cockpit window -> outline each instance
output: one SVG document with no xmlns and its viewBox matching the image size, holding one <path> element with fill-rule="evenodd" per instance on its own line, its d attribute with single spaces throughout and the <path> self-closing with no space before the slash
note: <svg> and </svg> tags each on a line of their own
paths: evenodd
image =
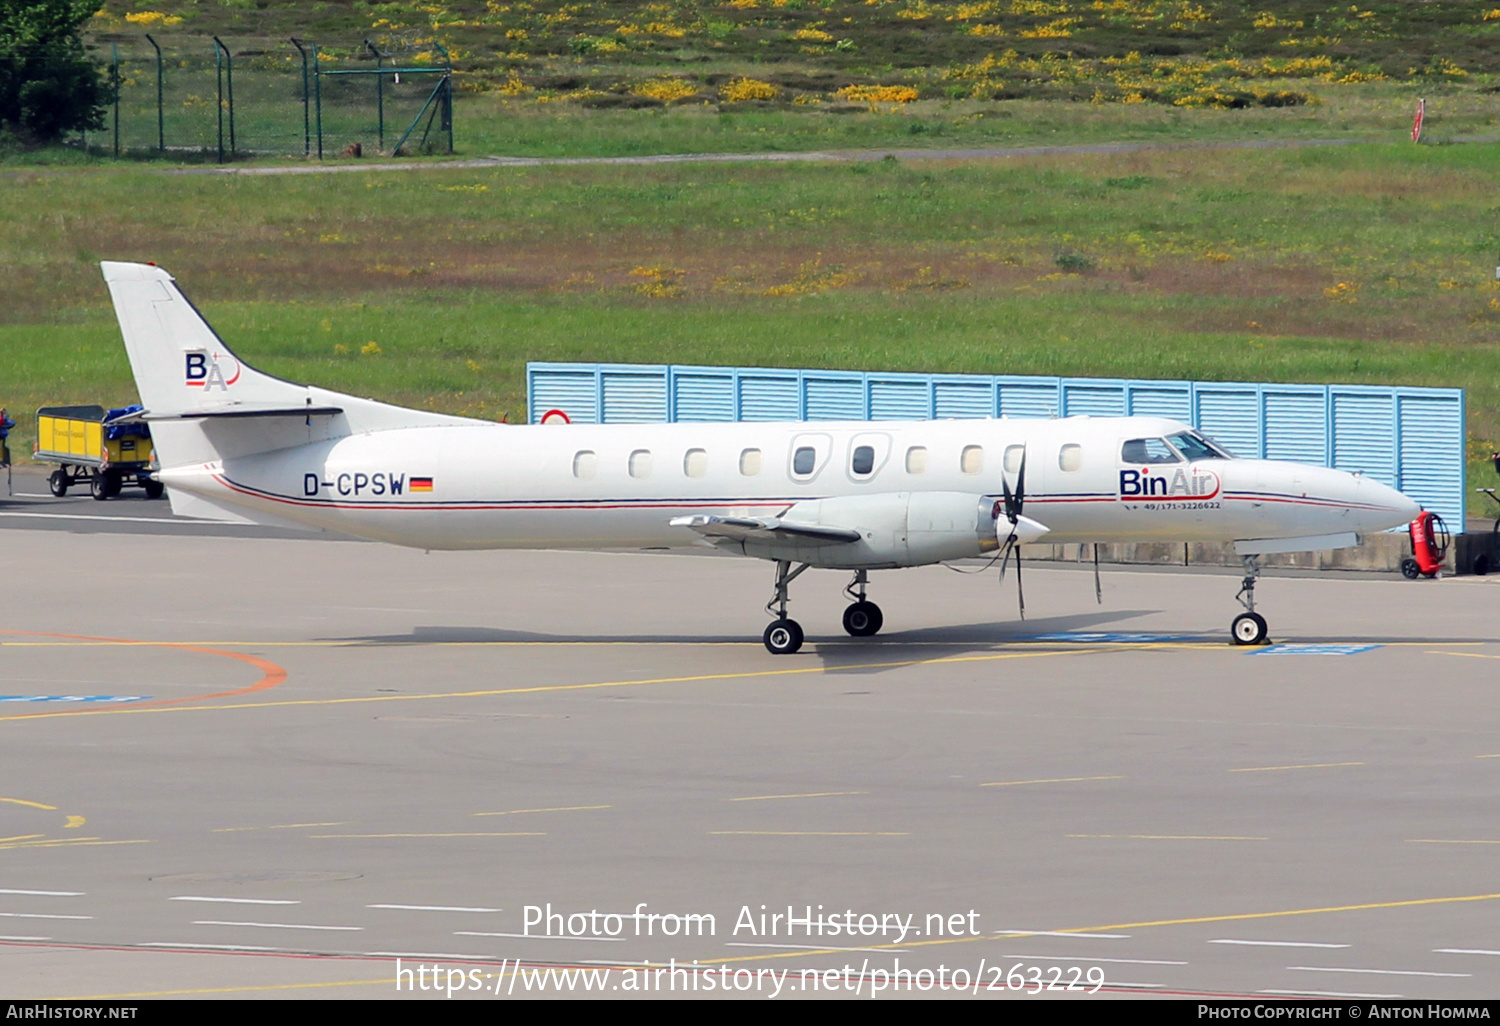
<svg viewBox="0 0 1500 1026">
<path fill-rule="evenodd" d="M 1125 441 L 1122 446 L 1121 455 L 1122 462 L 1129 464 L 1167 464 L 1180 462 L 1178 455 L 1162 438 L 1145 438 Z"/>
<path fill-rule="evenodd" d="M 1186 432 L 1170 436 L 1168 440 L 1189 461 L 1208 459 L 1232 459 L 1230 454 L 1198 433 L 1194 432 L 1190 433 Z"/>
</svg>

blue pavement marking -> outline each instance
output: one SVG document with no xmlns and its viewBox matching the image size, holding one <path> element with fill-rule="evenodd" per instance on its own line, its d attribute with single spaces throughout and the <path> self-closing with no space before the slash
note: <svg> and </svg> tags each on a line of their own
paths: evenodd
<svg viewBox="0 0 1500 1026">
<path fill-rule="evenodd" d="M 95 703 L 118 703 L 140 701 L 152 696 L 116 696 L 82 695 L 0 695 L 0 702 L 72 702 Z"/>
<path fill-rule="evenodd" d="M 1339 656 L 1353 655 L 1380 648 L 1379 644 L 1359 645 L 1315 644 L 1279 644 L 1259 649 L 1251 653 L 1253 655 L 1294 655 Z"/>
<path fill-rule="evenodd" d="M 1040 634 L 1027 636 L 1022 640 L 1097 643 L 1101 642 L 1120 643 L 1143 643 L 1188 642 L 1205 640 L 1202 636 L 1140 633 L 1067 632 L 1063 633 Z"/>
</svg>

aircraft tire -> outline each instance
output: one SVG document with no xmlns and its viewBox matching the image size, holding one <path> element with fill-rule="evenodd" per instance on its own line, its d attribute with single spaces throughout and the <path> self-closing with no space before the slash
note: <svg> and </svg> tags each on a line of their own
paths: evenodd
<svg viewBox="0 0 1500 1026">
<path fill-rule="evenodd" d="M 796 653 L 800 648 L 804 639 L 804 632 L 796 621 L 789 619 L 779 619 L 771 623 L 765 630 L 763 640 L 768 651 L 774 655 L 788 655 Z"/>
<path fill-rule="evenodd" d="M 1233 643 L 1237 645 L 1257 645 L 1265 642 L 1268 632 L 1268 626 L 1266 620 L 1258 614 L 1247 612 L 1236 617 L 1232 623 L 1231 632 Z"/>
<path fill-rule="evenodd" d="M 868 637 L 877 634 L 883 625 L 883 615 L 878 605 L 872 602 L 864 601 L 852 604 L 845 609 L 843 616 L 843 626 L 847 633 L 855 637 Z"/>
</svg>

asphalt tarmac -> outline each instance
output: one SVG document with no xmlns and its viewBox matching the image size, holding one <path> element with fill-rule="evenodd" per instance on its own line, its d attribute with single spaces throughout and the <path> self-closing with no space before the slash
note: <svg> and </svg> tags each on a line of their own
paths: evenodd
<svg viewBox="0 0 1500 1026">
<path fill-rule="evenodd" d="M 256 528 L 174 523 L 166 502 L 47 498 L 36 475 L 18 475 L 0 523 L 0 997 L 382 997 L 486 997 L 570 993 L 759 997 L 1024 997 L 1020 987 L 1083 1000 L 1138 995 L 1495 997 L 1500 994 L 1500 577 L 1408 582 L 1395 575 L 1266 576 L 1258 596 L 1277 645 L 1247 650 L 1227 644 L 1238 575 L 1105 569 L 1101 606 L 1085 569 L 1027 567 L 1027 621 L 1017 620 L 1013 582 L 931 568 L 871 575 L 887 628 L 877 639 L 851 640 L 839 628 L 844 574 L 810 571 L 792 586 L 792 611 L 809 636 L 798 656 L 771 657 L 760 644 L 771 568 L 726 557 L 556 553 L 430 553 Z"/>
</svg>

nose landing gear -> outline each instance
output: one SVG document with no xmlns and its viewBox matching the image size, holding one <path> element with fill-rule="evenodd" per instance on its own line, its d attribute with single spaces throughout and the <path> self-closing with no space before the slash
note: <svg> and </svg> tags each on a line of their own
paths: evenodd
<svg viewBox="0 0 1500 1026">
<path fill-rule="evenodd" d="M 765 608 L 775 618 L 763 633 L 763 641 L 770 654 L 795 654 L 800 648 L 804 639 L 804 632 L 798 623 L 787 616 L 788 591 L 790 582 L 808 568 L 809 564 L 803 563 L 793 571 L 789 560 L 777 560 L 773 598 Z"/>
<path fill-rule="evenodd" d="M 1267 641 L 1268 627 L 1266 620 L 1255 612 L 1254 588 L 1261 569 L 1258 555 L 1247 555 L 1243 557 L 1245 572 L 1240 591 L 1235 597 L 1247 611 L 1235 617 L 1231 626 L 1231 636 L 1234 645 L 1260 645 Z"/>
<path fill-rule="evenodd" d="M 877 634 L 883 625 L 883 615 L 877 604 L 866 600 L 865 593 L 868 580 L 868 573 L 865 569 L 855 570 L 854 579 L 844 590 L 846 595 L 853 600 L 853 604 L 847 607 L 843 615 L 843 626 L 847 633 L 856 637 L 868 637 Z"/>
</svg>

